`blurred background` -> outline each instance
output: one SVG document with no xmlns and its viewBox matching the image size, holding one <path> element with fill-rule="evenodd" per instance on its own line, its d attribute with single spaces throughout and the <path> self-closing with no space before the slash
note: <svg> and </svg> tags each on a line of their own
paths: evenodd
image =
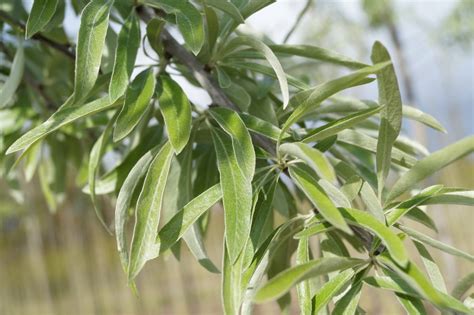
<svg viewBox="0 0 474 315">
<path fill-rule="evenodd" d="M 38 182 L 34 180 L 22 188 L 25 204 L 18 204 L 0 179 L 0 314 L 221 314 L 219 276 L 206 271 L 196 263 L 186 248 L 182 248 L 181 263 L 177 264 L 174 256 L 162 257 L 149 263 L 138 277 L 138 297 L 126 286 L 126 278 L 121 268 L 114 238 L 105 232 L 96 218 L 89 199 L 70 183 L 67 189 L 67 196 L 54 213 L 49 211 L 40 191 Z M 276 42 L 312 44 L 333 50 L 362 61 L 370 62 L 370 49 L 374 40 L 380 40 L 389 48 L 397 70 L 405 104 L 413 105 L 435 116 L 448 130 L 447 134 L 434 132 L 418 125 L 405 123 L 403 127 L 409 136 L 424 143 L 430 151 L 436 150 L 451 142 L 474 133 L 474 50 L 474 0 L 419 0 L 415 1 L 347 0 L 279 0 L 248 19 L 245 28 L 258 32 Z M 435 236 L 429 230 L 424 232 L 470 253 L 474 253 L 474 212 L 467 207 L 431 206 L 429 210 L 438 226 L 439 234 Z M 430 181 L 458 187 L 474 188 L 474 163 L 472 156 L 461 160 L 439 173 Z M 366 287 L 360 304 L 370 314 L 404 314 L 402 309 L 391 294 L 372 291 Z M 449 290 L 462 275 L 473 271 L 472 264 L 434 250 L 432 255 L 440 265 Z M 216 208 L 206 246 L 212 259 L 218 263 L 221 251 L 222 220 L 221 209 Z M 322 65 L 317 67 L 301 67 L 300 72 L 321 81 L 338 76 L 339 70 Z M 376 85 L 349 90 L 348 94 L 362 98 L 373 99 L 377 98 Z M 67 10 L 65 24 L 73 42 L 79 19 L 71 10 Z M 277 305 L 272 303 L 257 307 L 258 314 L 278 314 Z M 207 97 L 197 92 L 190 97 L 198 103 Z M 31 1 L 23 1 L 26 8 L 31 7 Z M 299 313 L 295 305 L 293 313 Z"/>
</svg>

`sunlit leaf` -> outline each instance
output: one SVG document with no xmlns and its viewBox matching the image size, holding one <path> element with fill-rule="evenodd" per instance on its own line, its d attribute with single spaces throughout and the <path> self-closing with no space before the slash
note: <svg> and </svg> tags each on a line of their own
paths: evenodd
<svg viewBox="0 0 474 315">
<path fill-rule="evenodd" d="M 474 136 L 470 136 L 454 143 L 444 148 L 433 153 L 429 156 L 419 161 L 395 183 L 389 192 L 386 199 L 386 204 L 415 186 L 419 182 L 458 159 L 474 151 Z"/>
<path fill-rule="evenodd" d="M 109 96 L 113 102 L 114 101 L 124 94 L 127 88 L 128 83 L 134 68 L 137 53 L 140 46 L 140 25 L 135 13 L 132 11 L 123 25 L 118 36 L 118 40 L 115 55 L 114 65 L 109 87 Z"/>
<path fill-rule="evenodd" d="M 402 103 L 396 75 L 392 64 L 377 73 L 377 79 L 379 94 L 379 103 L 384 106 L 381 112 L 381 119 L 377 144 L 376 164 L 377 170 L 378 194 L 381 196 L 385 180 L 389 172 L 391 165 L 391 154 L 393 144 L 400 133 L 402 116 Z M 385 62 L 390 60 L 390 56 L 387 49 L 378 41 L 373 44 L 371 58 L 374 63 L 378 63 Z"/>
<path fill-rule="evenodd" d="M 187 144 L 191 133 L 191 106 L 186 95 L 179 85 L 169 77 L 165 76 L 160 76 L 161 89 L 161 93 L 159 96 L 159 103 L 165 122 L 170 141 L 176 153 L 179 154 Z"/>
<path fill-rule="evenodd" d="M 113 2 L 110 0 L 93 0 L 86 6 L 82 12 L 78 38 L 78 44 L 76 50 L 75 77 L 74 86 L 73 103 L 76 104 L 84 101 L 88 94 L 93 88 L 98 76 L 105 39 L 108 27 L 109 15 Z"/>
</svg>

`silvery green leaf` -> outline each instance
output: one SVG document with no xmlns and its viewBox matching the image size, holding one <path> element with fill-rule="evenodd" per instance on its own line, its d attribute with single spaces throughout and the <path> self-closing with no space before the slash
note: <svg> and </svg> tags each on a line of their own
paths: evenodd
<svg viewBox="0 0 474 315">
<path fill-rule="evenodd" d="M 76 53 L 75 73 L 73 101 L 74 104 L 83 102 L 89 93 L 93 88 L 98 76 L 104 44 L 109 22 L 109 14 L 114 0 L 92 0 L 84 9 L 82 12 L 77 44 Z"/>
<path fill-rule="evenodd" d="M 117 120 L 113 136 L 114 142 L 121 140 L 131 133 L 138 124 L 146 112 L 147 108 L 154 93 L 156 81 L 155 76 L 152 69 L 150 68 L 139 73 L 128 87 L 125 94 L 124 104 Z"/>
<path fill-rule="evenodd" d="M 23 43 L 21 40 L 14 57 L 13 62 L 10 68 L 10 73 L 7 79 L 1 87 L 0 92 L 0 108 L 2 108 L 10 102 L 16 91 L 21 82 L 23 76 L 25 61 L 25 57 Z"/>
<path fill-rule="evenodd" d="M 114 101 L 124 94 L 129 83 L 129 80 L 133 71 L 138 50 L 140 46 L 140 25 L 135 13 L 132 11 L 123 25 L 118 36 L 118 41 L 115 54 L 115 60 L 111 80 L 110 78 L 109 93 L 109 97 Z"/>
<path fill-rule="evenodd" d="M 391 157 L 392 147 L 400 132 L 402 117 L 402 103 L 396 75 L 393 65 L 390 65 L 377 73 L 377 79 L 379 94 L 379 103 L 384 106 L 381 112 L 381 119 L 377 143 L 376 166 L 377 170 L 378 192 L 380 200 L 385 180 L 389 172 L 391 165 Z M 378 63 L 390 61 L 390 56 L 387 50 L 380 42 L 376 41 L 373 46 L 371 58 L 374 63 Z"/>
<path fill-rule="evenodd" d="M 173 154 L 172 145 L 168 141 L 162 147 L 149 166 L 136 206 L 136 218 L 130 250 L 130 256 L 128 270 L 128 278 L 131 282 L 137 275 L 147 261 L 154 258 L 158 255 L 158 249 L 155 242 L 158 232 L 157 232 L 159 223 L 164 190 Z"/>
<path fill-rule="evenodd" d="M 177 83 L 169 77 L 165 76 L 160 76 L 161 89 L 159 97 L 159 105 L 165 121 L 167 131 L 172 145 L 176 153 L 179 154 L 188 143 L 191 132 L 191 106 L 185 93 Z"/>
<path fill-rule="evenodd" d="M 26 31 L 25 35 L 27 39 L 34 35 L 36 33 L 42 31 L 51 19 L 56 11 L 58 4 L 59 0 L 35 0 L 30 13 L 28 19 L 26 26 Z"/>
<path fill-rule="evenodd" d="M 435 152 L 419 161 L 407 172 L 400 177 L 391 188 L 388 194 L 385 202 L 388 203 L 412 188 L 422 180 L 462 157 L 474 151 L 474 136 L 470 136 L 451 144 L 444 148 Z"/>
</svg>

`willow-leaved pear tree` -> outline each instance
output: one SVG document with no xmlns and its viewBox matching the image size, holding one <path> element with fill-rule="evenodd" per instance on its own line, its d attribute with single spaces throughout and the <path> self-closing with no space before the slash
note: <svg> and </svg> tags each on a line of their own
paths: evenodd
<svg viewBox="0 0 474 315">
<path fill-rule="evenodd" d="M 226 314 L 251 314 L 255 304 L 278 300 L 282 312 L 291 306 L 290 290 L 296 288 L 297 303 L 303 315 L 331 311 L 335 314 L 363 314 L 359 301 L 365 285 L 392 292 L 409 314 L 424 314 L 427 303 L 446 313 L 473 313 L 466 296 L 474 281 L 474 274 L 466 275 L 455 288 L 446 288 L 442 272 L 428 251 L 440 250 L 473 262 L 474 256 L 435 239 L 409 226 L 415 221 L 436 232 L 435 222 L 430 218 L 429 204 L 474 204 L 474 190 L 439 186 L 422 187 L 423 180 L 474 150 L 474 137 L 465 138 L 431 154 L 420 144 L 400 134 L 404 122 L 409 118 L 439 131 L 446 132 L 435 118 L 403 103 L 389 51 L 379 41 L 373 44 L 369 62 L 361 62 L 317 46 L 279 44 L 238 29 L 245 19 L 271 4 L 272 0 L 89 0 L 35 0 L 28 14 L 19 0 L 3 0 L 0 6 L 1 49 L 0 106 L 1 175 L 14 189 L 22 182 L 37 179 L 49 207 L 54 211 L 64 197 L 67 176 L 75 175 L 75 182 L 91 199 L 90 209 L 107 230 L 115 235 L 121 263 L 131 286 L 145 264 L 184 243 L 204 269 L 222 276 L 222 308 Z M 203 244 L 212 208 L 218 204 L 224 209 L 222 261 L 211 261 Z M 306 72 L 304 78 L 288 72 L 292 65 L 304 62 L 319 63 L 345 68 L 347 74 L 314 83 L 314 74 Z M 365 84 L 377 84 L 379 94 L 372 101 L 337 95 L 342 91 Z M 75 44 L 65 33 L 65 9 L 69 4 L 81 19 Z M 196 88 L 208 93 L 211 103 L 189 101 Z M 112 151 L 120 162 L 104 172 L 104 156 Z M 115 205 L 115 215 L 105 215 L 99 199 L 105 198 Z M 408 243 L 414 243 L 416 251 L 407 252 Z"/>
</svg>

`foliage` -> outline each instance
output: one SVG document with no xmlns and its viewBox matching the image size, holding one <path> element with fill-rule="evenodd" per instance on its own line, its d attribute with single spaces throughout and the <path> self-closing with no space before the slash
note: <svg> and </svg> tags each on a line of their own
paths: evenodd
<svg viewBox="0 0 474 315">
<path fill-rule="evenodd" d="M 283 311 L 290 306 L 289 290 L 295 286 L 302 314 L 316 313 L 334 304 L 334 313 L 364 313 L 358 304 L 364 285 L 392 291 L 408 312 L 426 313 L 423 302 L 428 302 L 443 311 L 473 313 L 462 301 L 472 282 L 472 275 L 465 277 L 449 296 L 441 273 L 425 245 L 473 261 L 474 257 L 408 226 L 411 219 L 435 229 L 424 205 L 453 203 L 473 206 L 473 191 L 436 185 L 416 191 L 421 181 L 456 160 L 474 151 L 474 137 L 468 137 L 428 156 L 425 147 L 413 141 L 403 141 L 400 133 L 403 119 L 413 119 L 441 132 L 445 130 L 432 116 L 402 104 L 395 70 L 388 51 L 379 41 L 372 45 L 372 66 L 325 49 L 308 45 L 279 45 L 236 29 L 246 18 L 270 4 L 270 0 L 194 1 L 148 0 L 140 1 L 114 0 L 71 1 L 80 21 L 77 46 L 73 52 L 63 27 L 65 4 L 62 0 L 35 0 L 29 16 L 18 1 L 8 0 L 0 6 L 3 57 L 0 97 L 0 142 L 2 175 L 14 188 L 36 176 L 49 206 L 54 211 L 63 197 L 70 177 L 89 194 L 100 221 L 115 233 L 122 264 L 131 284 L 147 262 L 171 250 L 179 259 L 180 242 L 184 242 L 202 266 L 212 272 L 221 273 L 223 310 L 227 313 L 251 314 L 254 304 L 276 299 Z M 315 85 L 284 70 L 296 57 L 352 69 L 352 73 Z M 204 244 L 211 208 L 221 200 L 225 226 L 223 264 L 220 269 L 207 255 Z M 378 102 L 338 96 L 339 92 L 377 80 Z M 207 91 L 213 101 L 209 107 L 190 101 L 191 85 Z M 416 245 L 426 271 L 417 267 L 405 246 L 409 239 Z M 102 207 L 99 196 L 116 203 L 114 225 Z M 141 49 L 152 62 L 144 66 L 137 61 Z M 120 160 L 111 168 L 106 156 L 113 152 Z M 184 45 L 173 38 L 180 31 Z M 319 244 L 319 252 L 310 245 Z M 296 252 L 296 263 L 290 258 Z"/>
</svg>

